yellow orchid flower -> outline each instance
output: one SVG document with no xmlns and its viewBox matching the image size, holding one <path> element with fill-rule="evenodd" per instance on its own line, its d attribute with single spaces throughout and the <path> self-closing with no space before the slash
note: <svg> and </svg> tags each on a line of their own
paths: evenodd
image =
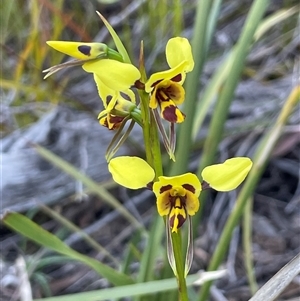
<svg viewBox="0 0 300 301">
<path fill-rule="evenodd" d="M 112 89 L 105 85 L 101 80 L 97 74 L 94 74 L 94 79 L 96 83 L 98 90 L 99 95 L 103 102 L 104 110 L 99 113 L 98 118 L 100 124 L 106 127 L 111 130 L 118 129 L 122 123 L 130 114 L 136 107 L 135 95 L 132 90 L 128 89 L 120 92 Z"/>
<path fill-rule="evenodd" d="M 234 189 L 242 183 L 252 167 L 252 162 L 249 158 L 243 157 L 237 157 L 226 160 L 224 163 L 209 166 L 203 169 L 202 176 L 204 181 L 202 184 L 195 174 L 189 173 L 172 177 L 160 176 L 158 180 L 153 185 L 153 191 L 156 196 L 157 202 L 156 202 L 159 215 L 163 216 L 167 216 L 172 232 L 177 232 L 189 216 L 193 216 L 199 209 L 200 205 L 198 198 L 202 189 L 211 188 L 220 191 L 229 191 Z M 136 189 L 148 186 L 154 177 L 154 172 L 151 172 L 152 167 L 142 159 L 135 157 L 119 157 L 112 159 L 109 163 L 109 169 L 115 181 L 121 185 L 132 189 Z"/>
<path fill-rule="evenodd" d="M 116 91 L 123 91 L 130 88 L 140 77 L 140 72 L 134 65 L 122 62 L 123 60 L 121 55 L 113 49 L 108 48 L 105 44 L 99 43 L 87 43 L 63 41 L 48 41 L 47 44 L 56 50 L 75 58 L 77 60 L 51 67 L 43 72 L 49 72 L 45 77 L 45 78 L 65 67 L 81 64 L 83 69 L 87 72 L 97 74 L 98 80 L 103 82 L 107 87 Z"/>
<path fill-rule="evenodd" d="M 172 123 L 180 123 L 184 121 L 185 115 L 179 110 L 177 106 L 183 103 L 185 96 L 185 92 L 182 86 L 186 77 L 186 73 L 192 71 L 194 67 L 194 62 L 191 47 L 189 42 L 186 38 L 176 37 L 169 40 L 166 46 L 166 59 L 171 69 L 164 71 L 152 74 L 145 85 L 145 90 L 147 93 L 151 93 L 149 107 L 155 110 L 159 105 L 162 118 Z"/>
<path fill-rule="evenodd" d="M 172 177 L 159 177 L 159 181 L 154 183 L 153 190 L 156 196 L 158 213 L 162 216 L 167 215 L 172 232 L 176 232 L 184 223 L 188 216 L 194 215 L 198 210 L 200 206 L 198 198 L 202 189 L 211 187 L 212 188 L 219 191 L 229 191 L 235 189 L 244 181 L 252 166 L 252 162 L 249 158 L 243 157 L 237 157 L 226 160 L 224 163 L 212 165 L 204 168 L 201 174 L 205 182 L 201 184 L 197 176 L 191 173 L 187 173 L 183 175 Z"/>
<path fill-rule="evenodd" d="M 252 166 L 252 162 L 249 158 L 243 157 L 238 157 L 226 160 L 223 164 L 217 164 L 206 167 L 202 172 L 203 182 L 202 184 L 195 174 L 191 173 L 170 177 L 161 176 L 152 184 L 152 189 L 156 197 L 156 204 L 159 215 L 163 216 L 167 216 L 166 221 L 167 254 L 170 265 L 175 275 L 177 275 L 177 271 L 174 256 L 174 249 L 171 232 L 177 233 L 179 228 L 188 220 L 188 240 L 185 263 L 184 274 L 187 275 L 191 267 L 193 256 L 193 240 L 191 216 L 195 215 L 200 206 L 199 197 L 201 190 L 211 187 L 217 190 L 224 191 L 228 191 L 234 189 L 241 184 L 249 172 Z M 109 163 L 108 168 L 114 179 L 118 184 L 131 189 L 136 189 L 144 187 L 150 188 L 155 175 L 151 166 L 145 161 L 137 157 L 124 157 L 113 158 Z"/>
<path fill-rule="evenodd" d="M 159 177 L 159 181 L 153 184 L 153 191 L 156 196 L 157 200 L 157 208 L 159 215 L 163 216 L 167 215 L 168 217 L 169 224 L 172 230 L 172 232 L 176 232 L 183 224 L 187 218 L 187 215 L 191 216 L 195 214 L 199 209 L 200 204 L 198 198 L 202 189 L 201 184 L 199 180 L 195 174 L 187 173 L 182 175 L 171 177 L 165 177 L 163 176 Z"/>
</svg>

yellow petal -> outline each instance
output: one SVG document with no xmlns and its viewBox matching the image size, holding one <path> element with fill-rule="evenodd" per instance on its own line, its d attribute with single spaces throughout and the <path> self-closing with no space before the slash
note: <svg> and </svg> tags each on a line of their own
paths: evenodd
<svg viewBox="0 0 300 301">
<path fill-rule="evenodd" d="M 98 115 L 98 119 L 100 120 L 101 118 L 109 113 L 107 110 L 105 110 L 101 111 Z"/>
<path fill-rule="evenodd" d="M 171 206 L 169 198 L 169 195 L 170 191 L 168 190 L 160 194 L 157 198 L 157 203 L 156 201 L 157 207 L 157 209 L 160 216 L 164 216 L 169 214 L 170 212 Z"/>
<path fill-rule="evenodd" d="M 165 71 L 159 72 L 152 74 L 147 82 L 146 82 L 145 86 L 145 90 L 148 94 L 149 93 L 153 90 L 154 85 L 155 87 L 156 82 L 164 80 L 169 80 L 180 74 L 181 74 L 182 78 L 180 81 L 178 81 L 180 84 L 183 83 L 183 82 L 185 78 L 184 71 L 186 68 L 187 63 L 188 62 L 184 61 L 182 63 L 175 67 L 171 69 Z"/>
<path fill-rule="evenodd" d="M 200 195 L 201 187 L 200 181 L 199 180 L 195 174 L 189 173 L 187 173 L 182 175 L 171 177 L 160 176 L 158 181 L 153 184 L 153 191 L 158 199 L 159 195 L 164 191 L 161 191 L 162 188 L 167 186 L 169 185 L 173 187 L 177 187 L 181 186 L 185 187 L 187 185 L 191 185 L 190 190 L 194 190 L 193 194 L 197 197 Z"/>
<path fill-rule="evenodd" d="M 107 51 L 108 48 L 106 44 L 100 43 L 84 43 L 80 42 L 62 41 L 47 41 L 46 43 L 51 47 L 58 51 L 68 55 L 70 56 L 81 60 L 92 59 L 103 56 L 106 57 Z"/>
<path fill-rule="evenodd" d="M 178 83 L 171 80 L 164 80 L 157 85 L 157 89 L 160 89 L 160 93 L 163 97 L 166 101 L 166 99 L 170 99 L 177 105 L 179 105 L 183 103 L 185 98 L 185 91 L 182 85 L 178 84 Z"/>
<path fill-rule="evenodd" d="M 111 159 L 108 165 L 108 168 L 115 182 L 125 187 L 132 189 L 136 189 L 144 187 L 154 179 L 155 174 L 152 168 L 147 162 L 140 158 L 127 156 L 121 156 L 123 157 L 118 157 Z"/>
<path fill-rule="evenodd" d="M 94 80 L 95 80 L 99 95 L 103 102 L 103 106 L 107 109 L 107 112 L 110 112 L 114 107 L 116 103 L 119 93 L 116 91 L 110 88 L 103 83 L 100 78 L 97 74 L 94 74 Z"/>
<path fill-rule="evenodd" d="M 170 67 L 173 68 L 180 64 L 184 61 L 188 62 L 185 66 L 185 72 L 189 72 L 193 70 L 194 66 L 194 62 L 190 43 L 189 42 L 186 38 L 178 37 L 174 37 L 176 38 L 171 38 L 168 42 L 166 46 L 166 55 L 167 61 Z"/>
<path fill-rule="evenodd" d="M 95 73 L 104 84 L 108 87 L 116 91 L 122 91 L 126 90 L 136 82 L 140 77 L 140 73 L 138 69 L 134 65 L 120 62 L 115 60 L 105 59 L 101 59 L 103 60 L 91 61 L 84 63 L 83 68 L 86 72 Z"/>
<path fill-rule="evenodd" d="M 244 180 L 248 174 L 252 166 L 252 162 L 249 158 L 245 157 L 238 157 L 226 160 L 223 164 L 218 164 L 209 166 L 205 168 L 202 172 L 202 176 L 205 181 L 214 189 L 220 191 L 227 191 L 232 190 L 239 186 Z"/>
<path fill-rule="evenodd" d="M 153 92 L 151 94 L 149 103 L 149 107 L 152 109 L 153 109 L 157 108 L 158 104 L 158 102 L 156 96 L 157 91 L 157 87 L 155 87 Z"/>
<path fill-rule="evenodd" d="M 186 192 L 187 196 L 186 203 L 186 210 L 189 216 L 190 215 L 195 215 L 195 213 L 199 210 L 200 204 L 198 197 L 199 196 L 196 196 L 191 192 L 187 190 Z"/>
</svg>

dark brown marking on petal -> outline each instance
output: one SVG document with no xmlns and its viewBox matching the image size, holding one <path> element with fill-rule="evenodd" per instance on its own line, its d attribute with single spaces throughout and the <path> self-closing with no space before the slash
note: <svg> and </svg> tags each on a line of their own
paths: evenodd
<svg viewBox="0 0 300 301">
<path fill-rule="evenodd" d="M 180 197 L 181 201 L 180 200 L 180 205 L 175 205 L 172 207 L 176 208 L 181 209 L 184 207 L 182 199 L 182 197 Z"/>
<path fill-rule="evenodd" d="M 177 92 L 174 88 L 173 86 L 169 86 L 169 87 L 165 89 L 165 92 L 167 96 L 171 99 L 175 99 L 179 98 L 177 96 L 178 93 L 175 92 Z"/>
<path fill-rule="evenodd" d="M 169 197 L 170 203 L 172 208 L 176 208 L 181 209 L 185 207 L 186 201 L 186 197 L 184 196 L 173 196 L 169 195 Z M 176 200 L 178 200 L 179 198 L 179 205 L 177 204 L 176 206 Z"/>
<path fill-rule="evenodd" d="M 139 80 L 138 80 L 134 83 L 134 87 L 135 87 L 140 90 L 145 90 L 145 84 Z"/>
<path fill-rule="evenodd" d="M 173 228 L 174 224 L 175 218 L 178 219 L 178 227 L 177 227 L 178 229 L 182 226 L 186 219 L 185 217 L 180 214 L 176 215 L 172 215 L 174 216 L 170 217 L 169 222 L 171 228 Z"/>
<path fill-rule="evenodd" d="M 156 85 L 162 81 L 162 80 L 162 79 L 155 82 L 151 85 L 151 87 L 155 87 Z"/>
<path fill-rule="evenodd" d="M 179 74 L 175 76 L 171 79 L 171 80 L 175 82 L 180 82 L 182 80 L 182 76 L 183 75 Z"/>
<path fill-rule="evenodd" d="M 91 54 L 90 51 L 91 53 L 91 46 L 83 45 L 82 45 L 78 46 L 79 53 L 80 52 L 85 55 L 88 56 L 92 55 Z"/>
<path fill-rule="evenodd" d="M 108 123 L 108 127 L 110 130 L 114 130 L 119 128 L 124 119 L 124 117 L 117 116 L 113 115 L 108 115 L 108 119 L 109 119 L 107 123 Z"/>
<path fill-rule="evenodd" d="M 177 117 L 176 112 L 177 107 L 173 105 L 171 105 L 167 107 L 162 111 L 163 118 L 168 121 L 174 123 L 178 122 L 177 121 Z"/>
<path fill-rule="evenodd" d="M 170 185 L 162 186 L 160 189 L 160 193 L 162 193 L 171 189 L 172 187 L 172 185 L 168 184 Z"/>
<path fill-rule="evenodd" d="M 109 119 L 110 123 L 115 123 L 113 124 L 121 123 L 124 119 L 124 117 L 117 116 L 113 115 L 109 115 Z"/>
<path fill-rule="evenodd" d="M 193 193 L 195 193 L 195 189 L 192 185 L 188 184 L 183 184 L 182 187 L 186 189 L 187 190 L 188 190 Z"/>
</svg>

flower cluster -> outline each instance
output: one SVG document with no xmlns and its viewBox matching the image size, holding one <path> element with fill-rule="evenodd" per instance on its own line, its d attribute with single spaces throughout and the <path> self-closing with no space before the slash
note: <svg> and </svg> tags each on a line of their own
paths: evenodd
<svg viewBox="0 0 300 301">
<path fill-rule="evenodd" d="M 183 85 L 187 73 L 192 71 L 194 67 L 194 62 L 190 43 L 186 38 L 180 37 L 171 38 L 166 45 L 166 59 L 170 69 L 154 73 L 147 79 L 145 73 L 143 61 L 143 55 L 141 55 L 139 69 L 131 63 L 125 48 L 116 33 L 104 18 L 100 15 L 112 36 L 118 51 L 112 49 L 101 43 L 89 43 L 58 41 L 47 41 L 48 45 L 57 50 L 74 58 L 73 60 L 47 69 L 45 78 L 62 69 L 71 66 L 82 65 L 83 70 L 92 74 L 103 103 L 103 109 L 98 116 L 100 124 L 111 130 L 117 130 L 112 142 L 116 142 L 115 147 L 111 142 L 107 152 L 108 167 L 115 181 L 125 187 L 132 189 L 147 187 L 152 189 L 155 195 L 158 214 L 165 218 L 168 244 L 168 258 L 175 275 L 174 255 L 171 237 L 178 234 L 181 227 L 188 220 L 189 237 L 192 237 L 191 216 L 195 215 L 200 206 L 199 197 L 202 190 L 210 188 L 220 191 L 227 191 L 232 190 L 242 183 L 253 165 L 249 158 L 241 157 L 229 159 L 223 163 L 209 166 L 203 169 L 201 175 L 202 183 L 194 173 L 187 173 L 172 177 L 162 176 L 145 161 L 137 157 L 117 157 L 113 158 L 118 149 L 128 136 L 134 124 L 138 123 L 144 131 L 144 138 L 149 136 L 149 120 L 156 120 L 150 124 L 160 131 L 164 145 L 171 159 L 175 160 L 175 125 L 184 122 L 185 114 L 178 108 L 185 101 L 185 91 Z M 185 271 L 186 275 L 191 263 L 192 245 L 188 244 L 187 258 Z M 130 119 L 131 123 L 124 135 L 123 133 L 124 125 Z M 165 130 L 165 125 L 169 125 L 169 136 Z M 153 118 L 146 119 L 150 114 Z M 148 141 L 148 146 L 154 141 Z M 158 156 L 152 152 L 152 157 Z M 156 146 L 159 142 L 155 141 Z"/>
<path fill-rule="evenodd" d="M 45 78 L 64 68 L 76 65 L 81 65 L 86 72 L 92 73 L 97 86 L 99 95 L 103 103 L 104 110 L 99 113 L 98 117 L 100 124 L 106 127 L 110 130 L 115 130 L 123 127 L 124 122 L 132 118 L 142 126 L 143 126 L 132 87 L 142 87 L 149 96 L 149 108 L 152 109 L 166 149 L 172 159 L 175 160 L 174 154 L 176 141 L 174 124 L 183 122 L 185 118 L 185 114 L 177 107 L 184 102 L 185 96 L 185 92 L 182 86 L 186 77 L 186 73 L 192 71 L 194 66 L 194 62 L 190 44 L 186 38 L 178 37 L 170 39 L 166 46 L 166 58 L 170 69 L 152 74 L 145 83 L 140 82 L 141 75 L 139 70 L 135 66 L 130 63 L 126 62 L 121 54 L 101 43 L 87 43 L 60 41 L 48 41 L 47 44 L 57 50 L 76 59 L 69 62 L 54 66 L 44 71 L 48 73 Z M 170 123 L 170 128 L 169 135 L 166 134 L 162 123 L 162 119 Z M 160 111 L 160 119 L 158 116 L 158 108 Z"/>
</svg>

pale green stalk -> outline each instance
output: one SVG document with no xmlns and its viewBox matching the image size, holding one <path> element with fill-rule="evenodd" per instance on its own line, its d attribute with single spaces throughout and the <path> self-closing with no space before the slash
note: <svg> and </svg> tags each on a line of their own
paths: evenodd
<svg viewBox="0 0 300 301">
<path fill-rule="evenodd" d="M 289 116 L 297 104 L 300 100 L 300 85 L 297 85 L 292 91 L 285 103 L 275 124 L 263 138 L 260 143 L 253 158 L 253 166 L 239 194 L 235 205 L 226 223 L 209 265 L 208 267 L 208 271 L 212 271 L 217 269 L 221 263 L 225 255 L 234 229 L 238 223 L 245 207 L 247 201 L 254 191 L 254 190 L 264 171 L 273 149 L 280 136 Z M 199 301 L 207 300 L 209 293 L 211 282 L 207 282 L 202 287 L 200 293 Z"/>
<path fill-rule="evenodd" d="M 253 201 L 253 197 L 250 197 L 246 202 L 244 213 L 243 226 L 243 237 L 244 259 L 244 263 L 249 284 L 252 296 L 258 290 L 258 286 L 255 277 L 255 273 L 253 264 L 252 251 L 252 213 Z"/>
<path fill-rule="evenodd" d="M 148 141 L 144 140 L 147 157 L 148 163 L 151 164 L 154 169 L 156 174 L 155 179 L 157 180 L 159 176 L 163 175 L 162 169 L 162 165 L 160 147 L 158 133 L 154 118 L 152 112 L 150 114 L 149 126 L 143 128 L 143 131 L 148 131 L 144 133 L 144 138 L 147 137 Z M 178 290 L 181 301 L 188 301 L 187 289 L 184 272 L 182 250 L 181 243 L 180 230 L 179 232 L 171 235 L 173 246 L 175 263 L 176 263 L 177 274 L 178 286 Z M 142 103 L 148 101 L 149 96 L 143 92 L 142 96 L 146 95 L 146 99 L 141 100 Z M 143 115 L 143 108 L 142 110 L 141 110 Z"/>
<path fill-rule="evenodd" d="M 172 233 L 171 237 L 172 239 L 174 255 L 177 273 L 177 280 L 178 286 L 179 300 L 182 301 L 188 301 L 188 295 L 186 282 L 185 273 L 184 262 L 182 250 L 181 232 L 182 231 L 178 230 L 178 233 Z"/>
</svg>

